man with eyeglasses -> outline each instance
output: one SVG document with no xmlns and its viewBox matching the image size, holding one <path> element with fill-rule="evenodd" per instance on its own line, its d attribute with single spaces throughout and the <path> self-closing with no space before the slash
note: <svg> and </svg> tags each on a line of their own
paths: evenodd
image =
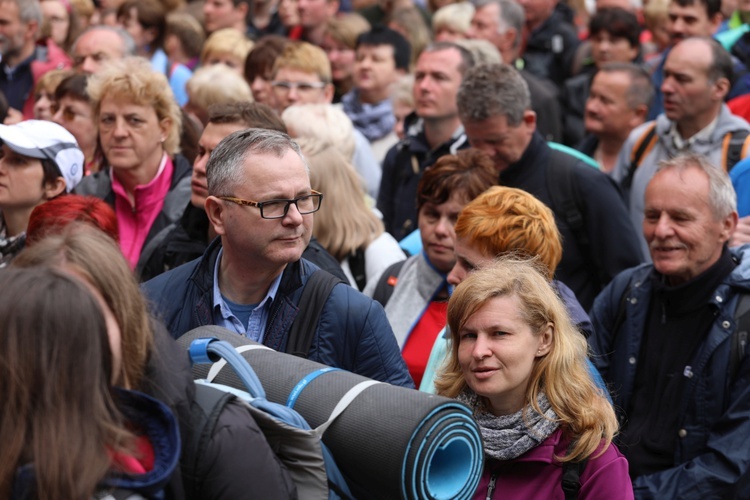
<svg viewBox="0 0 750 500">
<path fill-rule="evenodd" d="M 144 289 L 175 339 L 197 326 L 214 324 L 227 328 L 276 350 L 287 351 L 290 328 L 299 310 L 301 296 L 317 267 L 301 257 L 311 237 L 314 212 L 320 208 L 324 196 L 311 190 L 307 165 L 296 143 L 285 134 L 273 130 L 247 129 L 232 133 L 217 145 L 206 166 L 208 190 L 205 206 L 210 224 L 218 235 L 201 258 L 170 271 L 144 284 Z M 413 385 L 382 307 L 347 284 L 339 283 L 334 287 L 322 308 L 314 336 L 307 357 L 312 360 L 381 381 L 409 387 Z"/>
</svg>

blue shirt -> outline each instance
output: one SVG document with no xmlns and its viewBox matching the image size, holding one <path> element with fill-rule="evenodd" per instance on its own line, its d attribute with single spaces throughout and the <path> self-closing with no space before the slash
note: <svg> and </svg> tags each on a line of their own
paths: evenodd
<svg viewBox="0 0 750 500">
<path fill-rule="evenodd" d="M 219 250 L 214 270 L 213 283 L 213 321 L 215 325 L 224 327 L 258 342 L 262 342 L 264 335 L 270 307 L 278 290 L 281 281 L 282 273 L 277 276 L 271 284 L 263 300 L 250 313 L 247 325 L 243 324 L 236 316 L 223 298 L 219 286 L 219 274 L 220 264 L 223 254 L 223 249 Z"/>
</svg>

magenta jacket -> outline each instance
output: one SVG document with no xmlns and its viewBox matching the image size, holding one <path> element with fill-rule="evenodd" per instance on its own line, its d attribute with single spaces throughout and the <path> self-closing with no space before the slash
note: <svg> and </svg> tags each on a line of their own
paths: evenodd
<svg viewBox="0 0 750 500">
<path fill-rule="evenodd" d="M 542 498 L 546 500 L 564 500 L 564 493 L 562 489 L 562 465 L 553 459 L 554 456 L 565 456 L 570 441 L 562 437 L 562 430 L 559 429 L 539 445 L 514 460 L 500 461 L 488 459 L 478 488 L 474 496 L 474 500 L 485 500 L 487 496 L 491 476 L 496 473 L 497 477 L 492 498 L 497 499 L 523 499 Z M 612 443 L 604 453 L 596 458 L 590 458 L 580 478 L 579 499 L 630 500 L 634 498 L 627 460 Z"/>
</svg>

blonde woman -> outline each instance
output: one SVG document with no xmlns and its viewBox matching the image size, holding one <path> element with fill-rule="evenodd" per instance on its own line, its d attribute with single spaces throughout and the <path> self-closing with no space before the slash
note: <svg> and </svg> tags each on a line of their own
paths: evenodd
<svg viewBox="0 0 750 500">
<path fill-rule="evenodd" d="M 486 461 L 484 473 L 474 498 L 567 498 L 572 487 L 579 498 L 633 499 L 633 493 L 626 460 L 612 443 L 618 424 L 612 407 L 593 381 L 587 367 L 587 342 L 570 321 L 564 305 L 549 283 L 546 268 L 532 261 L 507 257 L 468 276 L 456 289 L 448 304 L 448 323 L 451 333 L 451 354 L 436 382 L 438 394 L 458 399 L 471 407 L 482 432 Z M 563 485 L 563 474 L 576 471 L 576 480 Z"/>
<path fill-rule="evenodd" d="M 201 53 L 200 62 L 201 66 L 207 66 L 222 63 L 228 66 L 240 75 L 243 75 L 245 60 L 255 44 L 237 29 L 231 28 L 225 28 L 213 32 L 206 40 Z"/>
<path fill-rule="evenodd" d="M 394 238 L 384 231 L 383 223 L 365 201 L 365 195 L 361 182 L 353 168 L 331 144 L 312 138 L 298 140 L 310 167 L 311 185 L 313 189 L 325 193 L 325 203 L 316 214 L 313 234 L 320 244 L 340 262 L 341 266 L 351 285 L 362 291 L 368 281 L 377 277 L 392 264 L 405 259 L 405 255 Z"/>
</svg>

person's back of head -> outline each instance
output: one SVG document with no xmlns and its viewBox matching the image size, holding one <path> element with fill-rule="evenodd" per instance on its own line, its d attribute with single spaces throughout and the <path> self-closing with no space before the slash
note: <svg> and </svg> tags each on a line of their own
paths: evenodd
<svg viewBox="0 0 750 500">
<path fill-rule="evenodd" d="M 344 157 L 347 161 L 351 162 L 355 152 L 354 128 L 348 116 L 338 107 L 328 104 L 303 104 L 290 106 L 281 115 L 291 136 L 297 138 L 315 138 L 323 142 L 333 145 Z"/>
<path fill-rule="evenodd" d="M 313 232 L 319 243 L 340 262 L 358 250 L 363 250 L 384 231 L 383 223 L 367 205 L 361 180 L 351 164 L 338 150 L 333 144 L 318 137 L 308 136 L 297 140 L 310 168 L 311 188 L 324 194 L 324 203 L 316 214 Z"/>
<path fill-rule="evenodd" d="M 224 64 L 200 67 L 187 82 L 186 88 L 189 98 L 188 102 L 185 106 L 186 111 L 193 114 L 205 126 L 208 122 L 208 108 L 212 105 L 236 102 L 253 102 L 251 89 L 243 77 Z M 218 86 L 217 82 L 222 82 Z"/>
<path fill-rule="evenodd" d="M 136 280 L 116 242 L 93 224 L 85 222 L 88 217 L 82 216 L 75 222 L 48 225 L 43 238 L 35 241 L 13 261 L 13 267 L 25 268 L 38 267 L 51 267 L 75 274 L 93 286 L 101 295 L 113 314 L 121 331 L 122 347 L 122 368 L 116 379 L 126 388 L 139 388 L 144 381 L 145 366 L 151 351 L 153 340 L 148 311 Z"/>
<path fill-rule="evenodd" d="M 134 436 L 125 428 L 122 415 L 115 406 L 110 387 L 114 364 L 103 310 L 97 300 L 79 280 L 60 271 L 40 268 L 36 269 L 8 269 L 0 273 L 0 316 L 3 320 L 0 330 L 0 396 L 7 406 L 0 418 L 0 437 L 3 441 L 3 459 L 0 463 L 0 496 L 8 498 L 22 490 L 36 498 L 91 498 L 98 484 L 110 470 L 112 454 L 126 452 L 132 448 Z M 17 474 L 24 465 L 25 474 Z"/>
<path fill-rule="evenodd" d="M 92 225 L 102 231 L 115 241 L 119 239 L 117 219 L 113 209 L 104 201 L 96 197 L 71 194 L 65 197 L 56 198 L 36 207 L 32 212 L 28 223 L 26 242 L 27 247 L 32 246 L 47 235 L 61 232 L 66 226 L 74 222 L 84 222 Z"/>
<path fill-rule="evenodd" d="M 241 125 L 245 128 L 258 128 L 278 131 L 286 134 L 287 130 L 286 126 L 282 120 L 274 110 L 265 104 L 248 102 L 234 102 L 232 103 L 216 104 L 208 107 L 209 123 L 216 124 L 236 124 Z"/>
</svg>

